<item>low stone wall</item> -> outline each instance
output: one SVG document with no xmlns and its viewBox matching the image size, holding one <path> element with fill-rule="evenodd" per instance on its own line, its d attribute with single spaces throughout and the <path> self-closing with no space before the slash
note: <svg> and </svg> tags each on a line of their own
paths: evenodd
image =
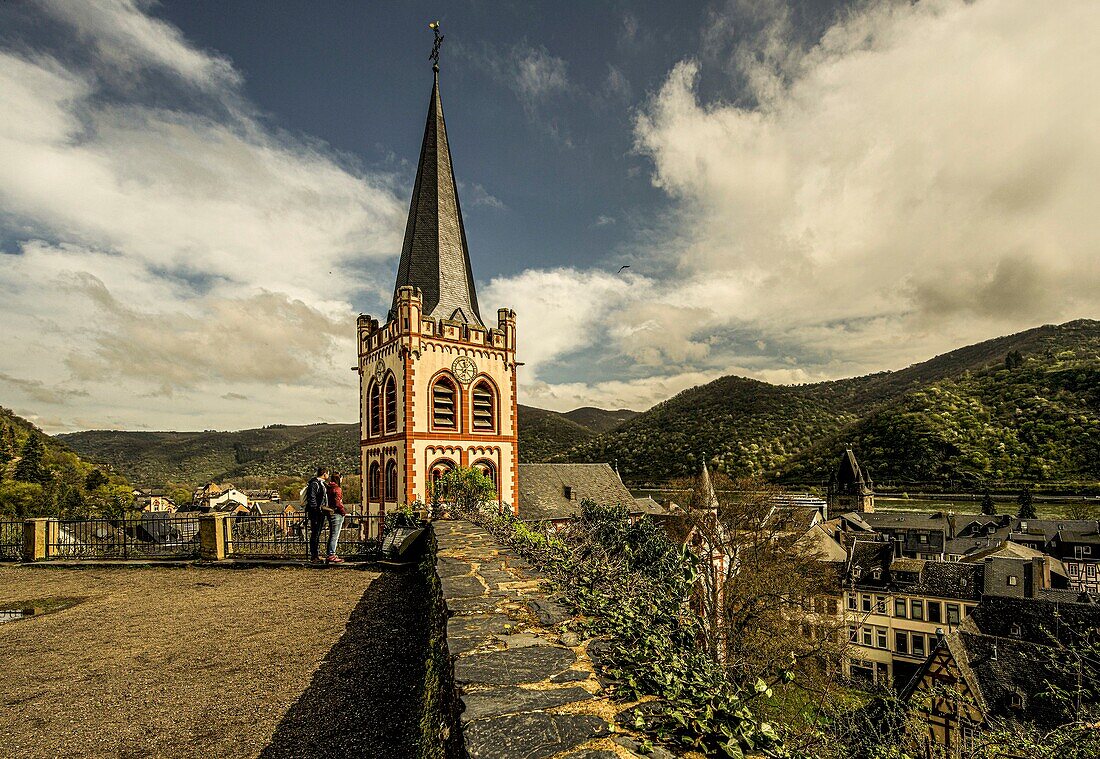
<svg viewBox="0 0 1100 759">
<path fill-rule="evenodd" d="M 459 714 L 461 706 L 456 697 L 456 691 L 447 638 L 447 608 L 439 575 L 436 571 L 437 553 L 437 539 L 433 530 L 428 530 L 426 547 L 416 570 L 423 580 L 425 592 L 426 616 L 428 623 L 424 684 L 421 696 L 419 733 L 421 738 L 420 750 L 416 759 L 461 759 L 465 754 L 463 747 L 463 736 L 459 726 Z"/>
<path fill-rule="evenodd" d="M 544 577 L 483 529 L 466 521 L 435 521 L 434 526 L 438 544 L 437 569 L 450 619 L 447 625 L 447 643 L 454 662 L 454 676 L 465 707 L 461 717 L 466 749 L 471 759 L 627 759 L 639 756 L 637 739 L 614 725 L 615 715 L 624 708 L 604 697 L 589 654 L 590 641 L 580 641 L 574 633 L 562 632 L 561 625 L 570 615 L 553 600 Z M 672 756 L 660 747 L 647 756 L 659 758 Z"/>
</svg>

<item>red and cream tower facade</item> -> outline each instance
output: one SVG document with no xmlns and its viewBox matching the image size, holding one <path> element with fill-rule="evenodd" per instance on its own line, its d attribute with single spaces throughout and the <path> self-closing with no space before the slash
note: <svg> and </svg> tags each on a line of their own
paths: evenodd
<svg viewBox="0 0 1100 759">
<path fill-rule="evenodd" d="M 483 322 L 478 306 L 439 92 L 439 79 L 437 66 L 391 308 L 384 323 L 363 314 L 358 319 L 358 368 L 361 392 L 361 468 L 364 503 L 375 516 L 428 499 L 431 482 L 458 466 L 479 468 L 495 483 L 499 500 L 515 510 L 517 499 L 516 323 L 514 310 L 500 309 L 493 327 Z"/>
</svg>

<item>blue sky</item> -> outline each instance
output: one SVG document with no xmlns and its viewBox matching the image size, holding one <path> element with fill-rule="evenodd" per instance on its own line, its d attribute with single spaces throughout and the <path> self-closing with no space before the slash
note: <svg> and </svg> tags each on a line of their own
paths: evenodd
<svg viewBox="0 0 1100 759">
<path fill-rule="evenodd" d="M 518 310 L 522 360 L 521 402 L 562 410 L 585 404 L 642 409 L 694 384 L 733 372 L 776 382 L 808 382 L 900 367 L 959 345 L 1047 322 L 1098 316 L 1100 225 L 1091 209 L 1100 186 L 1100 151 L 1091 128 L 1100 115 L 1091 82 L 1100 60 L 1087 31 L 1100 23 L 1100 5 L 1071 1 L 1056 15 L 1019 0 L 786 4 L 775 0 L 654 3 L 142 2 L 135 0 L 32 0 L 0 6 L 0 402 L 54 430 L 92 428 L 238 428 L 275 422 L 348 421 L 355 416 L 353 316 L 382 312 L 389 299 L 431 81 L 429 20 L 443 25 L 442 93 L 482 310 L 508 305 Z"/>
</svg>

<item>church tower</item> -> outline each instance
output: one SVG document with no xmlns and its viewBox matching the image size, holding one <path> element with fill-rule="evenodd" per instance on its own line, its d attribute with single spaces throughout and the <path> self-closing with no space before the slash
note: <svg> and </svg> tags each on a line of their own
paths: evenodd
<svg viewBox="0 0 1100 759">
<path fill-rule="evenodd" d="M 847 444 L 840 462 L 829 483 L 827 490 L 828 513 L 834 517 L 852 511 L 874 513 L 874 486 L 869 470 L 861 468 L 854 453 L 852 446 Z"/>
<path fill-rule="evenodd" d="M 429 498 L 430 484 L 457 466 L 476 467 L 495 483 L 498 500 L 515 510 L 517 486 L 516 320 L 512 309 L 498 309 L 496 326 L 487 327 L 479 309 L 454 176 L 439 89 L 439 69 L 437 61 L 422 144 L 391 307 L 383 323 L 364 314 L 358 318 L 358 371 L 360 376 L 362 501 L 371 515 L 381 515 Z"/>
</svg>

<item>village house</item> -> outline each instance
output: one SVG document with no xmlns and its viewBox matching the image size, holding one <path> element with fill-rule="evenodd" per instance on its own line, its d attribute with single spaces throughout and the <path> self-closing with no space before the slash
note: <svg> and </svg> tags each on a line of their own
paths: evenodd
<svg viewBox="0 0 1100 759">
<path fill-rule="evenodd" d="M 176 505 L 173 500 L 166 495 L 163 490 L 154 490 L 134 489 L 132 493 L 134 500 L 135 507 L 144 512 L 161 512 L 172 513 L 176 511 Z"/>
<path fill-rule="evenodd" d="M 1081 686 L 1072 647 L 1089 631 L 1100 630 L 1100 606 L 1087 600 L 1087 595 L 1064 591 L 1037 598 L 995 596 L 986 598 L 962 624 L 939 635 L 927 659 L 901 695 L 924 711 L 931 741 L 944 748 L 948 757 L 977 746 L 990 719 L 999 718 L 1030 722 L 1041 728 L 1051 728 L 1065 721 L 1066 716 L 1043 692 L 1055 687 L 1070 695 Z"/>
<path fill-rule="evenodd" d="M 213 511 L 229 513 L 248 513 L 249 507 L 249 498 L 245 493 L 237 489 L 231 484 L 219 484 L 211 482 L 196 490 L 193 498 L 192 509 L 198 511 L 209 512 Z"/>
<path fill-rule="evenodd" d="M 248 508 L 248 514 L 255 517 L 265 517 L 272 518 L 282 533 L 289 533 L 291 526 L 303 517 L 303 512 L 299 511 L 296 504 L 288 502 L 284 503 L 273 501 L 253 501 Z"/>
</svg>

